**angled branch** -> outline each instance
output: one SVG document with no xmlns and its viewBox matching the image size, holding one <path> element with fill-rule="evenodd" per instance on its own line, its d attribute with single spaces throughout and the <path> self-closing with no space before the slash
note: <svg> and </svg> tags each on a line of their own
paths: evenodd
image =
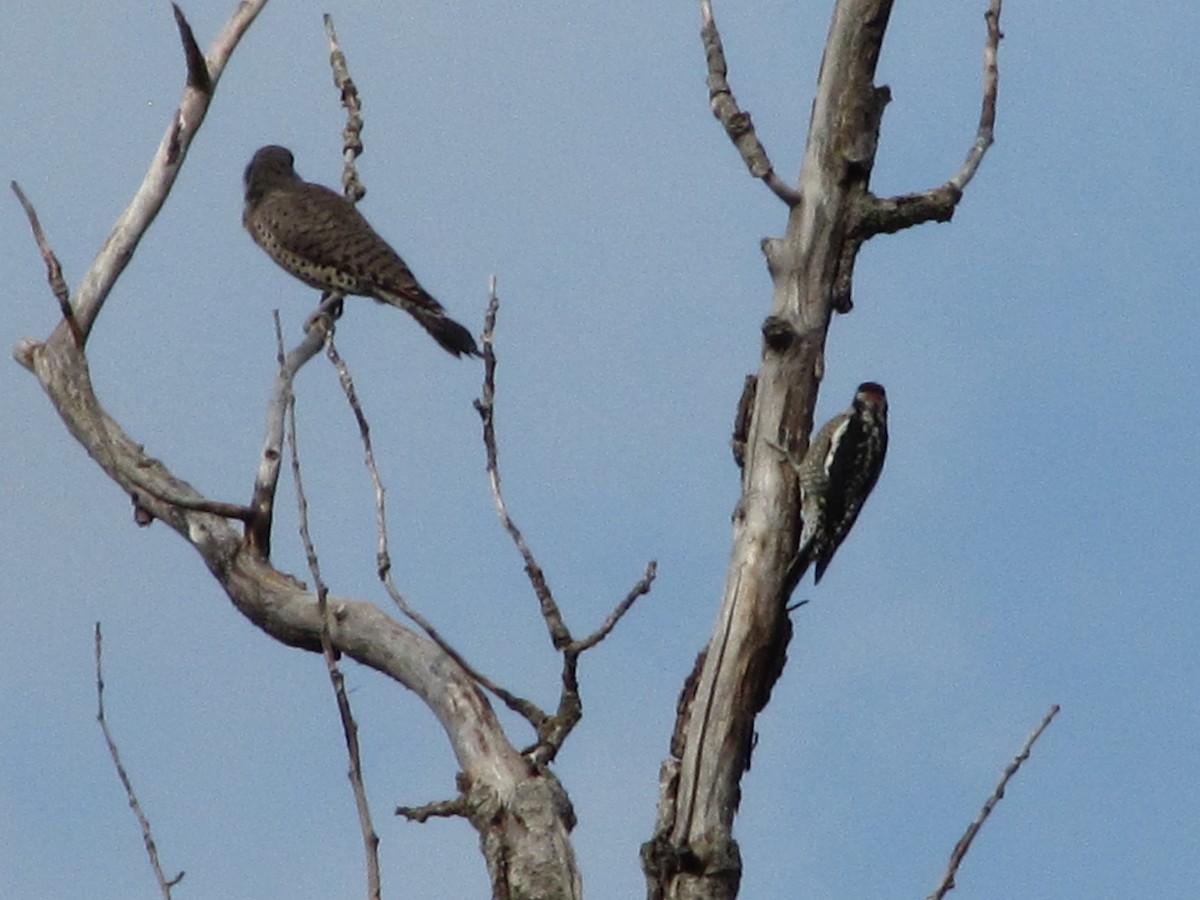
<svg viewBox="0 0 1200 900">
<path fill-rule="evenodd" d="M 958 868 L 968 852 L 975 837 L 999 801 L 1003 798 L 1009 781 L 1019 770 L 1023 763 L 1029 759 L 1032 747 L 1059 712 L 1061 707 L 1054 703 L 1037 728 L 1028 737 L 1020 752 L 1005 769 L 996 787 L 976 818 L 968 827 L 966 831 L 953 850 L 948 867 L 937 889 L 928 896 L 927 900 L 942 900 L 955 886 L 955 879 Z"/>
<path fill-rule="evenodd" d="M 483 337 L 483 349 L 485 373 L 481 397 L 474 402 L 474 407 L 481 417 L 486 454 L 486 467 L 495 506 L 502 525 L 511 538 L 523 561 L 525 570 L 538 601 L 553 645 L 556 650 L 561 650 L 571 642 L 571 636 L 547 582 L 543 571 L 536 561 L 520 529 L 508 513 L 501 485 L 494 420 L 496 358 L 493 338 L 499 304 L 494 276 L 491 281 Z"/>
<path fill-rule="evenodd" d="M 643 576 L 607 617 L 599 628 L 583 640 L 572 640 L 562 650 L 561 688 L 558 707 L 554 715 L 549 717 L 538 731 L 538 744 L 525 750 L 525 754 L 539 766 L 544 766 L 553 760 L 582 717 L 583 710 L 578 679 L 578 662 L 581 655 L 596 646 L 605 639 L 638 598 L 649 593 L 657 572 L 657 561 L 650 561 Z"/>
<path fill-rule="evenodd" d="M 185 87 L 179 106 L 161 141 L 151 166 L 130 203 L 118 219 L 103 247 L 84 276 L 75 293 L 74 309 L 79 328 L 85 341 L 103 305 L 116 282 L 133 257 L 143 235 L 159 212 L 177 177 L 191 142 L 202 125 L 221 74 L 241 38 L 265 5 L 266 0 L 243 0 L 212 45 L 207 56 L 208 87 L 204 91 L 189 83 Z M 30 369 L 35 348 L 24 341 L 13 355 Z M 68 319 L 59 327 L 69 334 L 72 330 Z"/>
<path fill-rule="evenodd" d="M 172 879 L 167 879 L 162 869 L 150 824 L 140 805 L 127 772 L 121 760 L 117 746 L 108 726 L 104 705 L 104 683 L 102 669 L 102 635 L 100 623 L 96 622 L 94 630 L 94 652 L 97 705 L 97 720 L 100 726 L 113 764 L 141 830 L 143 841 L 150 863 L 164 900 L 170 900 L 172 888 L 181 882 L 185 874 L 182 870 Z"/>
<path fill-rule="evenodd" d="M 720 36 L 712 13 L 711 0 L 701 0 L 702 40 L 705 50 L 708 72 L 707 82 L 711 112 L 724 127 L 727 134 L 741 156 L 752 176 L 761 180 L 782 200 L 790 206 L 799 202 L 800 194 L 796 189 L 782 181 L 776 174 L 764 148 L 758 138 L 749 113 L 740 109 L 727 81 L 727 66 Z"/>
<path fill-rule="evenodd" d="M 514 711 L 526 718 L 536 731 L 547 717 L 537 705 L 507 690 L 471 666 L 462 654 L 447 641 L 420 612 L 410 605 L 396 587 L 393 580 L 386 515 L 386 491 L 376 465 L 368 421 L 362 408 L 349 370 L 329 335 L 326 339 L 326 355 L 337 372 L 343 392 L 356 420 L 364 450 L 364 462 L 373 484 L 376 517 L 377 553 L 377 574 L 387 593 L 401 612 L 420 627 L 429 637 L 469 675 Z"/>
<path fill-rule="evenodd" d="M 562 654 L 561 688 L 556 712 L 535 722 L 538 742 L 523 753 L 540 767 L 553 760 L 564 742 L 583 716 L 577 673 L 579 656 L 598 644 L 609 634 L 638 598 L 648 593 L 656 575 L 656 563 L 651 561 L 641 579 L 594 633 L 582 640 L 574 639 L 562 616 L 544 575 L 521 531 L 508 513 L 501 486 L 494 421 L 496 357 L 494 346 L 494 334 L 499 305 L 495 276 L 490 280 L 488 305 L 483 334 L 483 350 L 485 373 L 481 396 L 473 405 L 481 417 L 490 487 L 499 518 L 522 558 L 526 572 L 536 596 L 554 648 Z"/>
<path fill-rule="evenodd" d="M 68 287 L 64 279 L 61 266 L 44 233 L 35 209 L 28 200 L 16 181 L 11 181 L 10 186 L 24 210 L 29 221 L 35 240 L 46 266 L 48 283 L 58 302 L 61 313 L 78 350 L 84 347 L 85 339 L 78 323 L 71 305 Z"/>
<path fill-rule="evenodd" d="M 322 315 L 329 305 L 340 302 L 339 296 L 323 302 L 317 313 L 310 317 L 304 340 L 285 355 L 282 351 L 282 332 L 278 309 L 273 314 L 278 351 L 277 360 L 279 367 L 268 401 L 264 439 L 250 505 L 255 514 L 245 531 L 245 543 L 250 550 L 265 558 L 270 557 L 274 502 L 283 454 L 285 423 L 292 400 L 292 385 L 299 370 L 318 353 L 324 344 L 325 336 L 334 326 L 332 315 Z"/>
<path fill-rule="evenodd" d="M 465 818 L 468 814 L 466 799 L 460 796 L 452 800 L 432 802 L 419 807 L 399 806 L 395 808 L 395 815 L 419 823 L 423 823 L 433 817 L 447 818 L 460 817 Z"/>
<path fill-rule="evenodd" d="M 149 496 L 164 503 L 183 509 L 211 514 L 252 524 L 257 519 L 257 513 L 253 508 L 227 502 L 210 500 L 206 498 L 195 499 L 161 485 L 147 484 L 139 481 L 133 473 L 128 473 L 131 481 Z M 131 497 L 136 508 L 148 512 L 143 501 L 145 497 L 135 490 Z"/>
<path fill-rule="evenodd" d="M 631 608 L 638 598 L 649 593 L 657 574 L 657 561 L 651 560 L 647 565 L 643 576 L 606 618 L 600 627 L 585 639 L 571 642 L 566 652 L 578 655 L 594 647 L 606 638 L 620 620 Z"/>
<path fill-rule="evenodd" d="M 998 47 L 1003 34 L 999 27 L 1003 0 L 991 0 L 985 16 L 987 35 L 984 51 L 984 75 L 980 117 L 975 138 L 961 167 L 945 184 L 922 193 L 903 195 L 886 199 L 869 196 L 859 212 L 859 223 L 853 231 L 860 242 L 876 234 L 894 233 L 909 227 L 931 221 L 944 222 L 950 221 L 968 183 L 972 180 L 988 149 L 993 144 L 998 86 Z"/>
</svg>

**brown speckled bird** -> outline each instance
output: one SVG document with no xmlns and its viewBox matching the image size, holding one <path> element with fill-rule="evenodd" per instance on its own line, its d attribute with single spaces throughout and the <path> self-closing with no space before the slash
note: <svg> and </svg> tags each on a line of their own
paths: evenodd
<svg viewBox="0 0 1200 900">
<path fill-rule="evenodd" d="M 264 146 L 255 153 L 244 174 L 245 196 L 243 223 L 257 244 L 282 268 L 311 287 L 327 292 L 365 296 L 406 310 L 446 350 L 455 355 L 480 355 L 471 332 L 450 318 L 440 304 L 422 288 L 406 264 L 347 199 L 328 188 L 302 180 L 294 170 L 294 155 L 283 146 Z"/>
</svg>

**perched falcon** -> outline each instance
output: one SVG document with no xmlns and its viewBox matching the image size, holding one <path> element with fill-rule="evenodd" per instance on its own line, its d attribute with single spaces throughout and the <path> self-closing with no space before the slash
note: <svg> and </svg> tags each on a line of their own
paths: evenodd
<svg viewBox="0 0 1200 900">
<path fill-rule="evenodd" d="M 480 355 L 470 331 L 449 317 L 440 304 L 422 288 L 406 264 L 347 199 L 328 188 L 302 180 L 295 171 L 293 153 L 281 146 L 264 146 L 255 153 L 244 174 L 245 200 L 243 223 L 257 244 L 282 268 L 305 283 L 321 291 L 364 296 L 404 309 L 446 350 L 455 355 Z"/>
<path fill-rule="evenodd" d="M 793 564 L 794 577 L 798 582 L 810 564 L 815 563 L 815 584 L 819 582 L 830 561 L 854 524 L 883 467 L 888 442 L 886 393 L 882 385 L 866 381 L 858 387 L 851 407 L 828 422 L 812 442 L 799 467 L 803 524 L 797 557 Z"/>
</svg>

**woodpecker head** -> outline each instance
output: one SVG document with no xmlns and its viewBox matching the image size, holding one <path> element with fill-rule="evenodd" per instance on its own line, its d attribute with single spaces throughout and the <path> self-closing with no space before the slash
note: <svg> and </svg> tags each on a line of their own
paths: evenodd
<svg viewBox="0 0 1200 900">
<path fill-rule="evenodd" d="M 853 402 L 853 408 L 860 415 L 870 418 L 877 418 L 886 422 L 888 407 L 885 388 L 876 382 L 864 382 L 858 386 Z"/>
<path fill-rule="evenodd" d="M 278 145 L 268 145 L 257 150 L 244 172 L 245 200 L 250 201 L 261 198 L 269 188 L 296 180 L 298 177 L 294 170 L 294 156 L 288 149 Z"/>
</svg>

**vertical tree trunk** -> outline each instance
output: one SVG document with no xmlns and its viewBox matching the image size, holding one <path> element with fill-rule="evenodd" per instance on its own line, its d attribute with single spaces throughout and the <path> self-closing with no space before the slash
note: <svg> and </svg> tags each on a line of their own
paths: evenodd
<svg viewBox="0 0 1200 900">
<path fill-rule="evenodd" d="M 779 447 L 799 459 L 807 447 L 819 382 L 823 376 L 826 335 L 834 308 L 847 309 L 854 256 L 862 239 L 855 232 L 875 155 L 880 118 L 889 92 L 872 84 L 892 0 L 838 0 L 826 45 L 800 179 L 799 201 L 792 206 L 785 236 L 763 243 L 774 285 L 771 313 L 763 327 L 764 343 L 746 449 L 742 494 L 735 513 L 732 554 L 715 631 L 690 680 L 695 695 L 682 701 L 672 758 L 665 765 L 656 838 L 643 849 L 652 898 L 733 898 L 737 893 L 742 869 L 732 826 L 740 799 L 740 780 L 749 763 L 754 722 L 781 671 L 791 631 L 784 604 L 794 585 L 785 583 L 799 536 L 799 501 L 794 470 Z"/>
</svg>

